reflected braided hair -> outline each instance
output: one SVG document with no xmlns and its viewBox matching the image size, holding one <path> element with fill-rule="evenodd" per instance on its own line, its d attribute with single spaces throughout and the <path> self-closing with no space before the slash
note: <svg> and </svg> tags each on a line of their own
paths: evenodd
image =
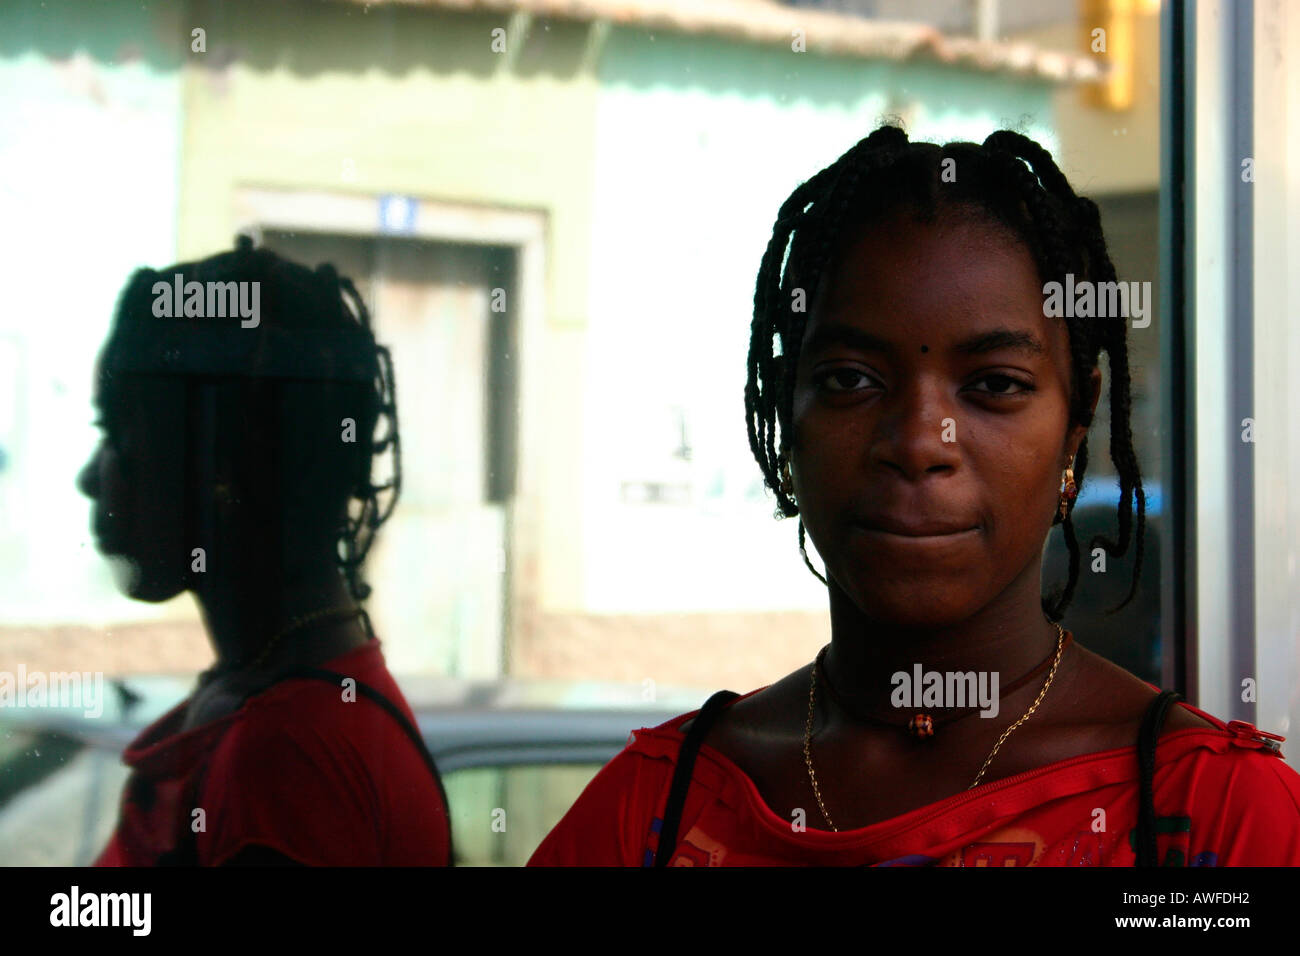
<svg viewBox="0 0 1300 956">
<path fill-rule="evenodd" d="M 391 515 L 401 491 L 401 461 L 395 383 L 391 354 L 388 348 L 375 343 L 375 376 L 372 384 L 377 408 L 377 419 L 387 421 L 386 434 L 381 438 L 371 438 L 362 476 L 345 512 L 343 527 L 339 529 L 338 557 L 352 597 L 360 603 L 371 594 L 371 588 L 359 575 L 379 528 Z M 339 289 L 349 297 L 358 323 L 373 337 L 370 315 L 351 279 L 339 276 L 331 264 L 323 264 L 316 269 L 326 282 L 336 281 Z M 386 482 L 377 486 L 373 481 L 373 461 L 391 448 L 393 476 Z M 352 513 L 353 501 L 359 503 L 357 514 Z M 389 492 L 387 503 L 381 503 L 379 498 Z"/>
<path fill-rule="evenodd" d="M 798 506 L 781 488 L 777 428 L 783 453 L 792 434 L 792 404 L 799 353 L 809 313 L 793 309 L 794 290 L 823 290 L 848 241 L 893 212 L 909 208 L 922 223 L 974 217 L 1002 228 L 1030 249 L 1043 281 L 1063 282 L 1067 273 L 1090 282 L 1115 282 L 1116 272 L 1108 254 L 1096 203 L 1075 193 L 1047 150 L 1030 138 L 1010 130 L 995 131 L 982 142 L 913 143 L 899 127 L 884 124 L 800 186 L 782 203 L 757 277 L 745 394 L 746 420 L 751 449 L 777 502 L 776 517 L 798 516 Z M 1105 349 L 1110 366 L 1110 454 L 1119 475 L 1118 542 L 1099 535 L 1091 541 L 1113 557 L 1127 554 L 1132 536 L 1136 545 L 1131 588 L 1118 610 L 1133 600 L 1143 564 L 1145 498 L 1130 428 L 1131 397 L 1125 320 L 1100 321 L 1072 316 L 1065 318 L 1070 344 L 1071 368 L 1069 425 L 1093 423 L 1082 386 Z M 1051 621 L 1060 621 L 1076 590 L 1080 560 L 1070 507 L 1063 522 L 1058 513 L 1052 524 L 1061 523 L 1069 555 L 1069 577 L 1064 589 L 1042 603 Z M 1073 462 L 1075 482 L 1081 491 L 1089 459 L 1086 435 Z M 797 537 L 804 562 L 819 580 L 828 583 L 807 558 L 805 526 L 800 518 Z M 944 181 L 945 170 L 957 171 L 951 182 Z"/>
</svg>

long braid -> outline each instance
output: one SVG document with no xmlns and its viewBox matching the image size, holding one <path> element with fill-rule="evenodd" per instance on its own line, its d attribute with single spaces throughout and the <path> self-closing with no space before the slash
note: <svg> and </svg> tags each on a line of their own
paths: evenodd
<svg viewBox="0 0 1300 956">
<path fill-rule="evenodd" d="M 339 534 L 339 562 L 344 572 L 350 593 L 359 603 L 369 597 L 372 588 L 361 578 L 361 568 L 371 548 L 377 530 L 390 516 L 400 494 L 401 484 L 400 434 L 398 427 L 395 380 L 390 351 L 376 344 L 375 378 L 372 386 L 377 406 L 377 419 L 387 419 L 386 434 L 380 439 L 372 439 L 352 497 L 360 501 L 360 511 L 354 518 L 346 508 Z M 330 266 L 319 270 L 327 282 L 333 281 L 350 299 L 358 322 L 368 333 L 372 333 L 370 317 L 363 300 L 350 279 L 338 276 Z M 382 485 L 374 485 L 371 476 L 373 460 L 391 448 L 393 476 Z M 380 504 L 379 495 L 392 491 L 386 506 Z"/>
<path fill-rule="evenodd" d="M 834 173 L 829 167 L 798 187 L 780 208 L 774 230 L 762 260 L 755 289 L 755 305 L 749 352 L 749 375 L 745 392 L 748 434 L 752 451 L 758 461 L 769 486 L 777 488 L 778 514 L 792 516 L 797 513 L 796 507 L 780 490 L 778 455 L 774 447 L 773 432 L 781 402 L 765 385 L 775 377 L 776 363 L 772 351 L 773 340 L 778 331 L 774 318 L 781 314 L 781 273 L 790 236 L 795 226 L 806 214 L 807 208 Z"/>
<path fill-rule="evenodd" d="M 1111 454 L 1120 478 L 1120 498 L 1118 506 L 1119 542 L 1114 542 L 1101 535 L 1095 536 L 1089 547 L 1102 545 L 1110 555 L 1122 555 L 1127 551 L 1131 527 L 1131 511 L 1136 508 L 1137 526 L 1133 581 L 1129 593 L 1116 610 L 1128 604 L 1135 595 L 1144 554 L 1145 496 L 1131 433 L 1131 379 L 1128 362 L 1127 325 L 1123 318 L 1112 319 L 1103 326 L 1101 345 L 1107 353 L 1110 362 Z M 1079 198 L 1077 206 L 1089 243 L 1087 249 L 1093 268 L 1103 281 L 1116 281 L 1117 275 L 1106 249 L 1098 206 L 1089 199 Z"/>
</svg>

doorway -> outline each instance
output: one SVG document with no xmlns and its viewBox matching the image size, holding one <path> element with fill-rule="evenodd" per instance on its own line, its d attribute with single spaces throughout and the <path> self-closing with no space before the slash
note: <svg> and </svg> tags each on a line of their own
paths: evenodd
<svg viewBox="0 0 1300 956">
<path fill-rule="evenodd" d="M 517 266 L 514 248 L 405 237 L 349 235 L 264 229 L 261 244 L 310 268 L 330 261 L 342 275 L 351 278 L 369 310 L 376 338 L 392 354 L 401 449 L 401 494 L 391 517 L 378 533 L 362 574 L 374 590 L 367 606 L 390 668 L 396 673 L 428 673 L 459 677 L 490 677 L 502 672 L 508 612 L 509 515 L 514 488 L 518 410 L 514 313 L 503 304 L 514 300 Z"/>
</svg>

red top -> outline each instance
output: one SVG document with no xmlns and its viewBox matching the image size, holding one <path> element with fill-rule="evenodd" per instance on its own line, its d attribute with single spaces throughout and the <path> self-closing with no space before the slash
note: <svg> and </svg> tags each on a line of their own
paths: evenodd
<svg viewBox="0 0 1300 956">
<path fill-rule="evenodd" d="M 151 866 L 176 845 L 182 827 L 203 820 L 204 828 L 195 833 L 199 865 L 219 865 L 249 845 L 261 845 L 308 865 L 447 865 L 449 838 L 448 815 L 436 782 L 413 743 L 392 715 L 358 691 L 349 693 L 322 680 L 298 678 L 277 683 L 247 700 L 239 710 L 213 722 L 179 732 L 189 700 L 178 705 L 141 733 L 122 756 L 132 771 L 125 788 L 117 828 L 95 866 Z M 376 688 L 414 722 L 412 712 L 385 665 L 379 640 L 373 640 L 322 665 Z M 197 771 L 206 768 L 200 794 L 191 797 Z"/>
<path fill-rule="evenodd" d="M 990 783 L 861 829 L 837 832 L 812 828 L 814 806 L 803 823 L 777 814 L 764 801 L 752 780 L 732 761 L 706 744 L 699 750 L 670 866 L 832 865 L 837 866 L 1133 866 L 1136 859 L 1133 843 L 1140 801 L 1136 746 L 1074 757 Z M 1190 705 L 1182 704 L 1218 729 L 1179 729 L 1159 738 L 1153 788 L 1160 865 L 1187 866 L 1277 865 L 1300 866 L 1300 775 L 1269 748 L 1252 725 L 1236 721 L 1230 726 Z M 675 764 L 684 735 L 677 729 L 697 711 L 634 733 L 629 743 L 594 779 L 529 860 L 529 865 L 651 865 Z"/>
</svg>

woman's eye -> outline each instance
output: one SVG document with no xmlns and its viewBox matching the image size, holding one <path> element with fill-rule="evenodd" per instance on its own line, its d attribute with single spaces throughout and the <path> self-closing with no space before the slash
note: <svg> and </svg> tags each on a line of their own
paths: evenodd
<svg viewBox="0 0 1300 956">
<path fill-rule="evenodd" d="M 823 373 L 817 377 L 817 382 L 828 391 L 835 392 L 845 392 L 858 390 L 853 387 L 855 381 L 860 383 L 871 380 L 869 376 L 862 372 L 851 368 L 840 368 L 831 370 Z"/>
<path fill-rule="evenodd" d="M 991 383 L 992 387 L 985 389 L 975 389 L 986 393 L 1001 396 L 1010 396 L 1036 390 L 1031 384 L 1006 375 L 995 374 L 985 376 L 977 381 L 977 383 Z M 1015 390 L 1008 390 L 1009 387 Z"/>
<path fill-rule="evenodd" d="M 816 377 L 816 381 L 827 392 L 844 393 L 860 391 L 869 386 L 875 381 L 873 377 L 859 370 L 848 368 L 839 368 L 824 372 Z M 984 384 L 988 387 L 974 389 L 978 392 L 999 397 L 1008 397 L 1034 391 L 1035 387 L 1028 382 L 1007 375 L 995 374 L 985 376 L 977 380 L 976 384 Z"/>
</svg>

